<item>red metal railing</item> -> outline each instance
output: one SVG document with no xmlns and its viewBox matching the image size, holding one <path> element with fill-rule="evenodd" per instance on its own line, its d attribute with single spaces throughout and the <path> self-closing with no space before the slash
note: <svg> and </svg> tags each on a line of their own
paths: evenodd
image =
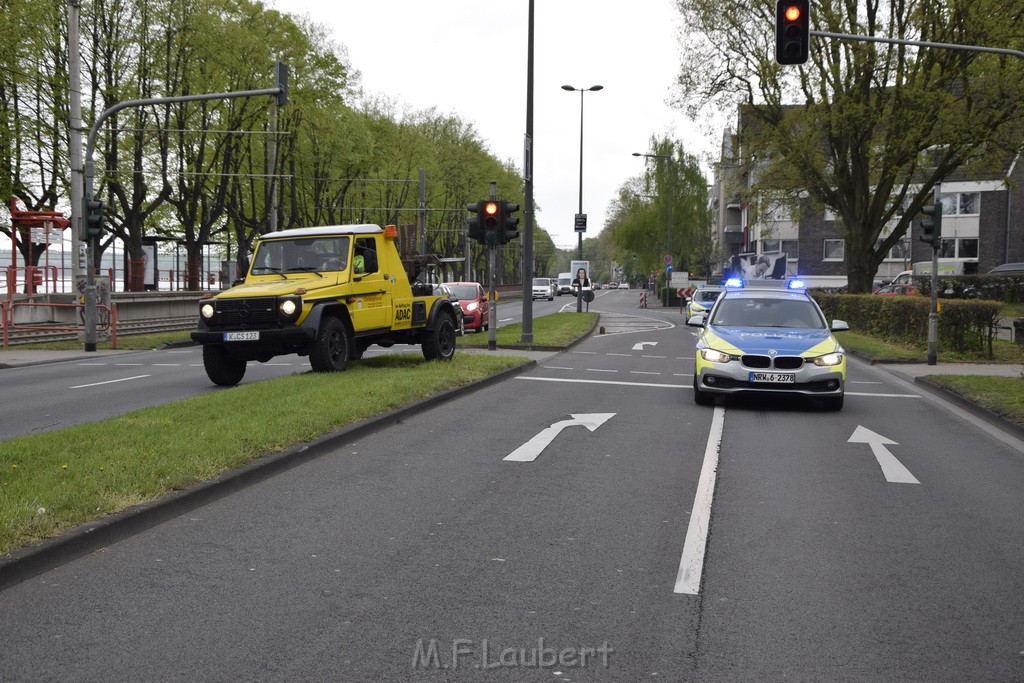
<svg viewBox="0 0 1024 683">
<path fill-rule="evenodd" d="M 84 329 L 85 307 L 83 303 L 69 304 L 48 304 L 33 302 L 17 302 L 0 300 L 0 313 L 2 313 L 3 341 L 5 349 L 9 344 L 9 330 L 34 330 L 79 332 Z M 35 324 L 15 323 L 15 309 L 20 306 L 33 308 L 72 309 L 77 310 L 80 324 L 64 325 L 49 323 L 45 324 Z M 116 306 L 112 304 L 110 306 L 97 304 L 97 332 L 110 332 L 112 348 L 117 349 L 117 327 Z"/>
</svg>

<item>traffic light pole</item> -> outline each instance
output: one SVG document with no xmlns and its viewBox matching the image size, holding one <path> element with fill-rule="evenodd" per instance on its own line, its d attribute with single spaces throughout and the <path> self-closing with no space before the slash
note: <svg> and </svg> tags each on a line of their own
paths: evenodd
<svg viewBox="0 0 1024 683">
<path fill-rule="evenodd" d="M 121 102 L 103 111 L 95 120 L 88 136 L 84 158 L 84 168 L 83 217 L 87 215 L 88 207 L 94 198 L 93 189 L 94 167 L 93 156 L 100 127 L 106 119 L 124 108 L 209 100 L 261 96 L 276 96 L 278 105 L 287 102 L 287 69 L 280 61 L 275 69 L 275 76 L 279 83 L 276 87 L 256 90 L 140 99 Z M 95 265 L 95 258 L 99 250 L 100 235 L 87 235 L 86 240 L 87 250 L 86 262 L 84 352 L 96 352 L 97 302 L 97 291 Z"/>
</svg>

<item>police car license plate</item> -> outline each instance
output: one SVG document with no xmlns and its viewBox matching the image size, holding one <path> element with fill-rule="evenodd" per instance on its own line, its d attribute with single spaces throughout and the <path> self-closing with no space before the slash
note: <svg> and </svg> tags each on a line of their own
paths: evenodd
<svg viewBox="0 0 1024 683">
<path fill-rule="evenodd" d="M 224 332 L 224 341 L 258 341 L 260 337 L 259 331 L 246 331 L 242 332 Z"/>
<path fill-rule="evenodd" d="M 795 374 L 789 373 L 768 373 L 750 372 L 748 381 L 754 383 L 795 383 Z"/>
</svg>

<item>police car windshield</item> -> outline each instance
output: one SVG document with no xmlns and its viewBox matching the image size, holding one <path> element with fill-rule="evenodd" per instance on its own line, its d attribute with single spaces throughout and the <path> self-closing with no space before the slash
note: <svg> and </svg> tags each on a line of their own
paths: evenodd
<svg viewBox="0 0 1024 683">
<path fill-rule="evenodd" d="M 718 297 L 721 292 L 720 290 L 697 290 L 694 294 L 694 301 L 706 303 L 709 302 L 714 302 Z"/>
<path fill-rule="evenodd" d="M 710 323 L 714 326 L 819 329 L 825 329 L 824 322 L 811 301 L 795 299 L 737 297 L 724 299 L 719 304 Z"/>
</svg>

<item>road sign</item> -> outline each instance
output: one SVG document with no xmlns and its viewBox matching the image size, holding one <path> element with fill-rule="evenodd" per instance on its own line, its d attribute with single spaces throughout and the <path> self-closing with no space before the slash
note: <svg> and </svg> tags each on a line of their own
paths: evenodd
<svg viewBox="0 0 1024 683">
<path fill-rule="evenodd" d="M 667 264 L 671 264 L 672 262 L 672 256 L 667 254 L 664 258 L 664 262 Z"/>
<path fill-rule="evenodd" d="M 579 213 L 575 215 L 575 231 L 580 232 L 585 232 L 587 227 L 587 214 Z"/>
<path fill-rule="evenodd" d="M 671 276 L 674 270 L 672 265 L 667 265 L 666 268 L 666 273 Z"/>
</svg>

